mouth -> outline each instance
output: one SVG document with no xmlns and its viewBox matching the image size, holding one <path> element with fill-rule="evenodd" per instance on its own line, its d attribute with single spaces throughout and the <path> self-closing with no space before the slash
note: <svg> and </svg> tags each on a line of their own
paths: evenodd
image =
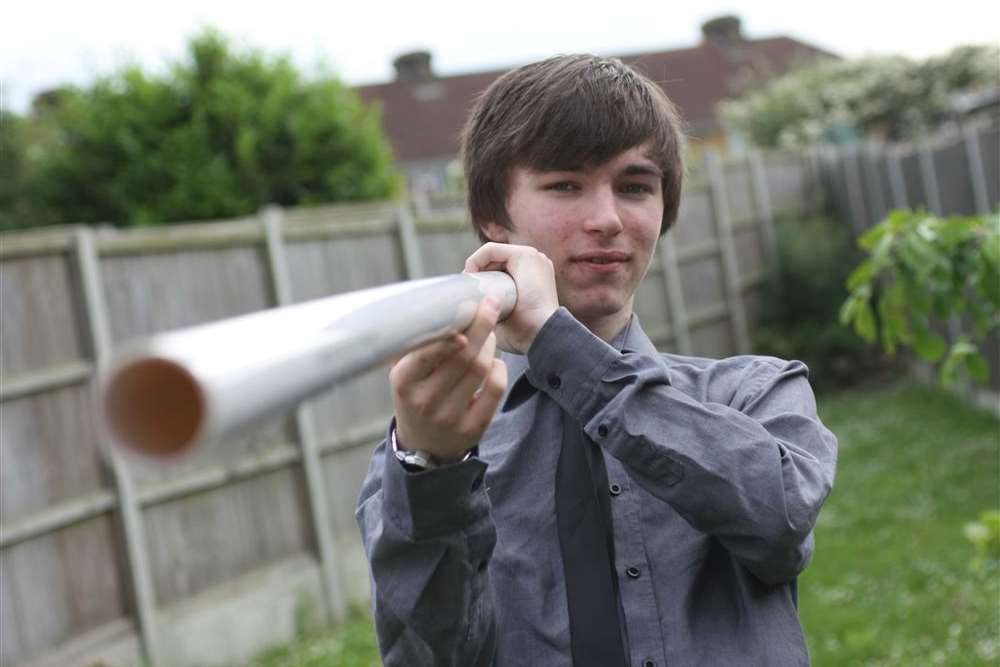
<svg viewBox="0 0 1000 667">
<path fill-rule="evenodd" d="M 575 264 L 587 269 L 600 272 L 610 272 L 616 270 L 629 261 L 630 257 L 627 253 L 616 251 L 594 251 L 580 254 L 572 257 L 571 261 Z"/>
<path fill-rule="evenodd" d="M 617 251 L 600 251 L 596 252 L 583 253 L 572 257 L 572 261 L 580 263 L 589 263 L 601 265 L 608 265 L 618 263 L 623 263 L 629 261 L 629 255 L 623 252 Z"/>
</svg>

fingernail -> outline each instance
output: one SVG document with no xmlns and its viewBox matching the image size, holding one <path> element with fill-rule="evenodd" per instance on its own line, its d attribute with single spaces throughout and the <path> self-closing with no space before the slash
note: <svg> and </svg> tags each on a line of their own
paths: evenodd
<svg viewBox="0 0 1000 667">
<path fill-rule="evenodd" d="M 495 297 L 489 296 L 484 299 L 484 302 L 489 309 L 495 312 L 500 312 L 500 305 L 498 300 Z"/>
</svg>

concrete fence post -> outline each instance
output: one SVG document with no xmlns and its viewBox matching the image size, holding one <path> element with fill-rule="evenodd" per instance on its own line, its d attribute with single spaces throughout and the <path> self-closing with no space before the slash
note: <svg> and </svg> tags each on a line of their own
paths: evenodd
<svg viewBox="0 0 1000 667">
<path fill-rule="evenodd" d="M 968 164 L 976 208 L 976 212 L 981 215 L 985 215 L 990 212 L 986 176 L 979 141 L 979 134 L 975 127 L 966 126 L 962 127 L 966 157 Z"/>
<path fill-rule="evenodd" d="M 301 451 L 311 523 L 316 539 L 325 608 L 329 620 L 337 622 L 344 618 L 347 605 L 341 582 L 338 557 L 335 549 L 329 503 L 325 490 L 325 482 L 319 448 L 309 403 L 302 403 L 296 408 L 294 421 Z M 294 304 L 293 293 L 284 244 L 283 231 L 284 222 L 282 209 L 272 205 L 262 210 L 260 214 L 265 234 L 266 254 L 273 292 L 277 307 Z"/>
<path fill-rule="evenodd" d="M 679 266 L 676 247 L 673 241 L 672 232 L 667 232 L 661 239 L 659 253 L 659 260 L 662 268 L 667 297 L 667 304 L 671 320 L 671 329 L 676 349 L 680 354 L 689 356 L 693 354 L 693 350 L 688 323 L 688 319 L 680 276 Z"/>
<path fill-rule="evenodd" d="M 902 163 L 901 150 L 897 147 L 893 147 L 889 149 L 887 156 L 887 164 L 891 188 L 892 192 L 893 206 L 898 209 L 904 209 L 909 208 L 908 195 L 902 170 Z"/>
<path fill-rule="evenodd" d="M 711 210 L 721 253 L 723 276 L 733 338 L 738 353 L 742 354 L 749 353 L 750 341 L 734 245 L 732 225 L 721 158 L 716 151 L 708 151 L 705 156 L 706 172 L 709 178 Z"/>
<path fill-rule="evenodd" d="M 864 233 L 869 224 L 867 217 L 864 194 L 860 177 L 859 156 L 857 149 L 841 148 L 838 153 L 844 172 L 848 193 L 852 229 L 856 237 Z"/>
<path fill-rule="evenodd" d="M 424 278 L 424 270 L 418 235 L 414 218 L 408 206 L 404 204 L 398 207 L 396 211 L 396 220 L 400 243 L 403 256 L 405 276 L 409 280 Z"/>
<path fill-rule="evenodd" d="M 98 431 L 106 461 L 111 471 L 115 486 L 116 501 L 127 560 L 128 589 L 131 594 L 141 648 L 147 661 L 155 665 L 163 655 L 159 640 L 155 594 L 146 543 L 143 513 L 130 472 L 125 462 L 107 439 L 100 425 Z M 112 349 L 112 337 L 101 277 L 100 261 L 92 231 L 83 227 L 75 233 L 74 251 L 80 278 L 86 316 L 86 328 L 90 336 L 96 371 L 100 371 L 110 360 Z M 98 378 L 98 372 L 91 377 Z"/>
<path fill-rule="evenodd" d="M 767 184 L 766 169 L 760 151 L 754 150 L 748 154 L 748 165 L 750 173 L 754 207 L 761 234 L 768 267 L 768 272 L 772 283 L 776 282 L 779 270 L 779 252 L 777 236 L 771 202 Z"/>
</svg>

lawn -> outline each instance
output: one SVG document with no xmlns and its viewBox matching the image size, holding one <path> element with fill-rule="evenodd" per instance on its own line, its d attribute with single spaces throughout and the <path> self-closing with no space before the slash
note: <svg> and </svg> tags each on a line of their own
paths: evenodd
<svg viewBox="0 0 1000 667">
<path fill-rule="evenodd" d="M 815 666 L 842 665 L 995 665 L 1000 658 L 1000 587 L 997 570 L 974 575 L 969 566 L 975 552 L 962 534 L 962 528 L 983 510 L 1000 508 L 1000 423 L 990 414 L 965 408 L 955 397 L 931 388 L 899 385 L 878 391 L 848 392 L 820 398 L 821 417 L 840 438 L 840 456 L 834 492 L 821 514 L 816 534 L 817 546 L 815 560 L 800 580 L 801 612 Z"/>
<path fill-rule="evenodd" d="M 819 398 L 821 416 L 842 442 L 836 487 L 819 520 L 815 560 L 800 581 L 800 610 L 816 667 L 856 666 L 995 665 L 1000 659 L 1000 573 L 995 569 L 974 573 L 969 566 L 974 554 L 961 529 L 984 509 L 1000 508 L 1000 423 L 992 415 L 964 407 L 956 398 L 938 389 L 900 384 L 894 386 L 824 395 Z M 379 664 L 370 618 L 357 616 L 333 634 L 306 639 L 263 653 L 252 667 L 366 667 Z"/>
</svg>

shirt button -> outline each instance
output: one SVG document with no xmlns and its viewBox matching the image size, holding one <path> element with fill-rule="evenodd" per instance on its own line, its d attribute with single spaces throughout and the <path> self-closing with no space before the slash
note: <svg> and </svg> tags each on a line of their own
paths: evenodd
<svg viewBox="0 0 1000 667">
<path fill-rule="evenodd" d="M 642 662 L 643 667 L 655 667 L 655 662 L 651 659 L 646 659 Z"/>
<path fill-rule="evenodd" d="M 622 490 L 621 486 L 614 483 L 609 486 L 609 491 L 612 496 L 617 496 L 621 494 Z"/>
<path fill-rule="evenodd" d="M 550 375 L 547 379 L 548 384 L 552 389 L 557 390 L 561 387 L 561 378 L 557 375 Z"/>
<path fill-rule="evenodd" d="M 631 578 L 635 579 L 639 578 L 640 574 L 641 574 L 639 568 L 631 566 L 626 569 L 626 574 Z"/>
<path fill-rule="evenodd" d="M 599 436 L 603 437 L 607 435 L 609 430 L 606 424 L 602 424 L 598 426 L 597 432 Z"/>
</svg>

